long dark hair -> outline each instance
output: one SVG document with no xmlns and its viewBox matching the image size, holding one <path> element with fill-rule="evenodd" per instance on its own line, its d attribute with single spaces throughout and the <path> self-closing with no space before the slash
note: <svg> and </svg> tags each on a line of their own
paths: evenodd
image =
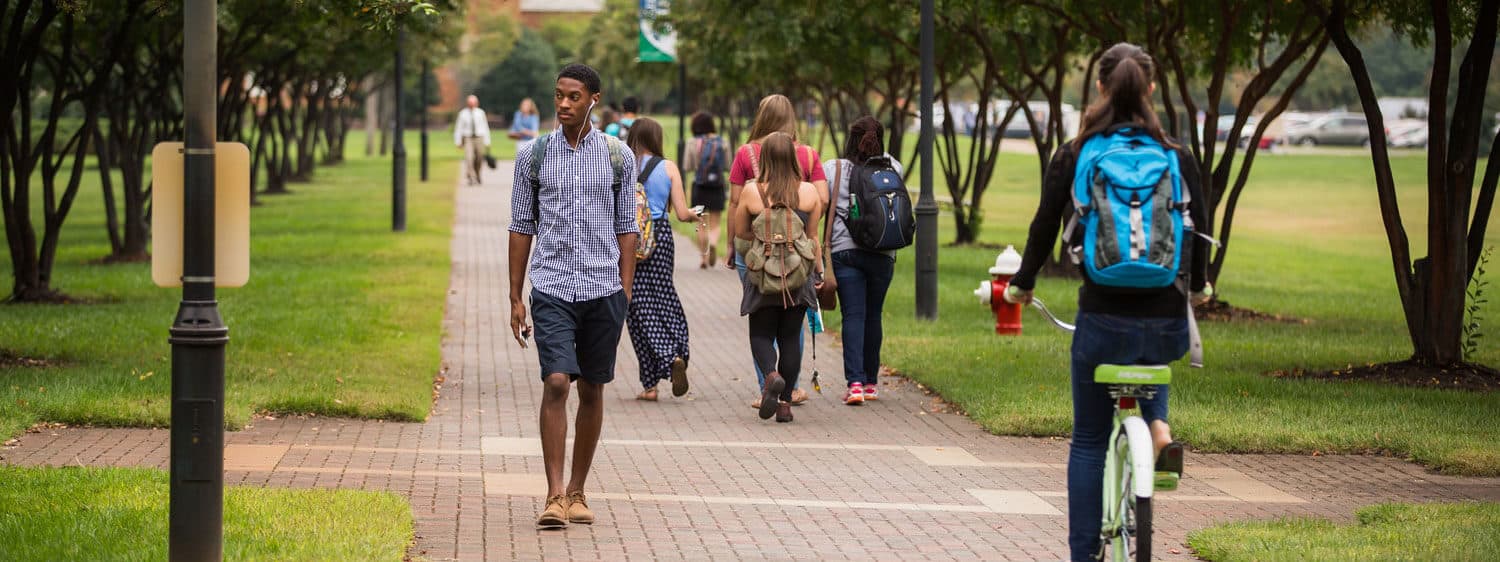
<svg viewBox="0 0 1500 562">
<path fill-rule="evenodd" d="M 1125 123 L 1138 123 L 1147 134 L 1163 144 L 1172 148 L 1177 146 L 1166 135 L 1153 106 L 1151 86 L 1155 70 L 1153 58 L 1137 45 L 1122 42 L 1114 45 L 1104 52 L 1099 60 L 1098 73 L 1102 87 L 1102 94 L 1085 112 L 1081 120 L 1080 132 L 1074 141 L 1075 147 L 1081 147 L 1086 140 L 1116 124 Z"/>
<path fill-rule="evenodd" d="M 663 130 L 659 123 L 649 118 L 643 117 L 637 119 L 630 128 L 627 135 L 627 146 L 635 153 L 639 155 L 647 154 L 664 158 L 662 146 Z"/>
<path fill-rule="evenodd" d="M 884 132 L 883 127 L 876 118 L 866 115 L 855 120 L 850 127 L 842 155 L 845 159 L 861 165 L 871 158 L 883 156 L 885 152 L 883 141 Z"/>
</svg>

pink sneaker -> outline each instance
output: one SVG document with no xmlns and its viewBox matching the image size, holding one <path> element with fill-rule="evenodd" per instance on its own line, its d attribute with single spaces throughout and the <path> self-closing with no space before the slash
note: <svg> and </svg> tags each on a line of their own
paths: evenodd
<svg viewBox="0 0 1500 562">
<path fill-rule="evenodd" d="M 862 404 L 864 400 L 864 391 L 861 383 L 856 382 L 850 385 L 844 399 L 844 404 L 853 406 Z"/>
<path fill-rule="evenodd" d="M 867 386 L 863 386 L 863 400 L 868 401 L 876 401 L 879 399 L 878 394 L 878 388 L 876 384 L 872 384 Z"/>
</svg>

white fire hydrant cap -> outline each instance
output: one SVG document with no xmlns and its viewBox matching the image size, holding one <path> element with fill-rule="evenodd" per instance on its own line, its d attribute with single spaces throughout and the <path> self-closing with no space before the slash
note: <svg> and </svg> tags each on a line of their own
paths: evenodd
<svg viewBox="0 0 1500 562">
<path fill-rule="evenodd" d="M 981 281 L 978 289 L 974 291 L 974 295 L 979 298 L 982 304 L 986 305 L 991 304 L 993 290 L 991 281 Z"/>
<path fill-rule="evenodd" d="M 997 256 L 994 267 L 989 269 L 990 275 L 1013 275 L 1019 272 L 1022 261 L 1022 257 L 1015 249 L 1013 245 L 1008 245 L 1005 250 Z"/>
</svg>

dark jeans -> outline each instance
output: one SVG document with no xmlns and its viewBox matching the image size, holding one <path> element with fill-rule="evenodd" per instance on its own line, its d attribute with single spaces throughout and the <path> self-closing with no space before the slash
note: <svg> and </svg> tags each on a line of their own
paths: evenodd
<svg viewBox="0 0 1500 562">
<path fill-rule="evenodd" d="M 787 382 L 779 397 L 781 401 L 790 402 L 792 393 L 797 383 L 802 359 L 801 330 L 807 309 L 804 305 L 788 308 L 765 308 L 752 312 L 749 316 L 749 333 L 751 350 L 758 369 L 764 372 L 778 372 Z"/>
<path fill-rule="evenodd" d="M 831 254 L 842 314 L 841 332 L 846 383 L 876 384 L 880 365 L 880 353 L 883 340 L 882 318 L 883 304 L 893 278 L 895 259 L 884 254 L 859 250 L 844 250 Z"/>
<path fill-rule="evenodd" d="M 1114 315 L 1080 312 L 1077 316 L 1071 354 L 1072 391 L 1074 420 L 1068 467 L 1069 545 L 1073 561 L 1091 560 L 1099 552 L 1102 509 L 1102 477 L 1112 424 L 1114 401 L 1108 394 L 1108 386 L 1094 382 L 1094 369 L 1101 364 L 1129 364 L 1152 365 L 1167 364 L 1183 356 L 1189 347 L 1187 318 L 1137 318 Z M 1148 422 L 1167 419 L 1168 386 L 1157 386 L 1155 399 L 1138 401 L 1142 416 Z"/>
</svg>

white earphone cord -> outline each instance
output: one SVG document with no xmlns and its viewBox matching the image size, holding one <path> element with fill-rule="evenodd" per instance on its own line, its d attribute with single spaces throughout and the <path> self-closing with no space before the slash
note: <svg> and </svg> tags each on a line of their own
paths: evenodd
<svg viewBox="0 0 1500 562">
<path fill-rule="evenodd" d="M 583 122 L 580 127 L 580 130 L 573 144 L 577 145 L 580 142 L 586 128 L 591 126 L 589 119 L 589 116 L 593 107 L 595 106 L 596 102 L 592 101 L 586 110 Z"/>
</svg>

